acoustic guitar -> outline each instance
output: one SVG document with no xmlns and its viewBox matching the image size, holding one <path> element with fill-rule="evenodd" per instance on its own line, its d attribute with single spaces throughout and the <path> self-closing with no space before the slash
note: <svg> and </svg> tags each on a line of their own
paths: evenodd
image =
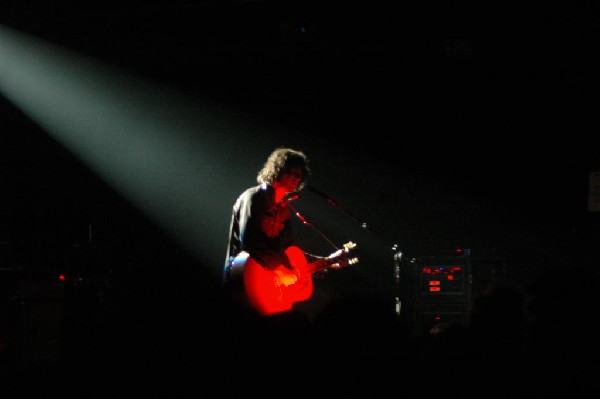
<svg viewBox="0 0 600 399">
<path fill-rule="evenodd" d="M 329 268 L 337 270 L 350 265 L 358 263 L 358 258 L 349 256 L 350 251 L 356 247 L 356 243 L 348 242 L 343 247 L 326 258 L 320 259 L 314 262 L 308 263 L 305 255 L 301 249 L 295 246 L 288 247 L 285 252 L 291 262 L 292 270 L 283 265 L 272 268 L 265 268 L 250 256 L 247 252 L 243 251 L 235 257 L 231 264 L 231 275 L 243 276 L 245 292 L 251 306 L 262 315 L 268 315 L 292 310 L 293 303 L 308 300 L 313 294 L 313 274 L 323 271 Z"/>
</svg>

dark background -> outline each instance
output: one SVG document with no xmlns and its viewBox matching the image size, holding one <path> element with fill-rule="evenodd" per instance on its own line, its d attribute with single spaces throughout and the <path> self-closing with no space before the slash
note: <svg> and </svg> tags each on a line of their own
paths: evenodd
<svg viewBox="0 0 600 399">
<path fill-rule="evenodd" d="M 501 279 L 526 290 L 542 276 L 583 269 L 598 272 L 598 215 L 588 211 L 589 173 L 598 170 L 600 157 L 597 131 L 598 61 L 596 56 L 599 8 L 590 2 L 498 3 L 462 2 L 420 2 L 248 1 L 56 2 L 27 2 L 27 6 L 15 1 L 3 7 L 0 22 L 188 91 L 210 97 L 241 111 L 277 123 L 283 130 L 301 130 L 303 148 L 312 159 L 315 185 L 345 206 L 329 221 L 319 219 L 336 241 L 365 240 L 365 271 L 349 272 L 338 282 L 322 283 L 325 299 L 340 293 L 379 294 L 392 264 L 391 244 L 397 244 L 406 259 L 428 255 L 447 255 L 457 248 L 469 248 L 476 257 L 502 265 Z M 231 204 L 245 186 L 229 187 L 231 196 L 215 208 L 222 217 L 223 250 L 206 256 L 211 262 L 195 259 L 67 152 L 5 98 L 0 107 L 3 122 L 0 165 L 2 226 L 0 240 L 6 320 L 43 324 L 25 298 L 42 298 L 58 305 L 61 322 L 41 338 L 20 339 L 6 352 L 25 368 L 77 354 L 80 345 L 90 352 L 89 342 L 121 322 L 132 328 L 119 329 L 132 335 L 173 322 L 194 324 L 194 312 L 218 313 L 218 285 L 213 275 L 220 270 Z M 271 148 L 287 142 L 283 135 L 248 150 L 258 169 Z M 53 278 L 66 272 L 65 286 L 56 288 Z M 309 234 L 301 233 L 300 241 L 322 246 Z M 247 172 L 251 186 L 256 170 Z M 94 227 L 94 240 L 90 241 L 89 228 Z M 4 331 L 6 341 L 15 335 Z"/>
<path fill-rule="evenodd" d="M 598 140 L 594 133 L 597 97 L 597 61 L 591 52 L 596 36 L 597 9 L 587 2 L 563 3 L 482 5 L 471 2 L 405 2 L 394 6 L 379 1 L 369 5 L 303 1 L 266 1 L 156 2 L 141 4 L 134 2 L 28 2 L 28 6 L 8 5 L 3 13 L 3 23 L 182 89 L 211 98 L 239 111 L 279 124 L 282 134 L 258 145 L 251 153 L 259 167 L 270 148 L 294 139 L 314 160 L 314 184 L 349 208 L 348 212 L 409 253 L 429 249 L 434 241 L 449 248 L 473 246 L 526 249 L 535 243 L 522 241 L 529 238 L 558 250 L 572 251 L 579 234 L 585 235 L 594 215 L 588 212 L 589 173 L 598 168 Z M 78 203 L 88 208 L 78 213 L 102 213 L 110 203 L 101 199 L 113 195 L 14 106 L 3 101 L 3 177 L 7 190 L 5 212 L 20 233 L 37 234 L 41 218 L 53 218 L 52 207 L 65 207 L 74 215 Z M 74 193 L 74 178 L 83 188 Z M 232 198 L 243 187 L 231 187 Z"/>
</svg>

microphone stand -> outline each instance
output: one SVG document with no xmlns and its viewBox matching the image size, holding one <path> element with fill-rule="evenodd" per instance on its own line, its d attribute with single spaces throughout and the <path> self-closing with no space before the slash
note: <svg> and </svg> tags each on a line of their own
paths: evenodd
<svg viewBox="0 0 600 399">
<path fill-rule="evenodd" d="M 317 233 L 326 241 L 337 251 L 339 250 L 335 244 L 321 231 L 304 217 L 299 211 L 288 202 L 287 205 L 291 209 L 301 222 L 311 228 Z M 314 274 L 315 277 L 321 278 L 325 276 L 327 269 Z"/>
<path fill-rule="evenodd" d="M 312 186 L 307 186 L 307 190 L 319 196 L 327 201 L 327 202 L 336 207 L 360 225 L 361 228 L 367 231 L 375 236 L 379 239 L 383 241 L 388 243 L 394 253 L 398 253 L 398 244 L 392 243 L 379 234 L 370 229 L 368 224 L 361 220 L 344 208 L 337 203 L 332 197 L 318 189 Z"/>
<path fill-rule="evenodd" d="M 317 228 L 310 222 L 295 208 L 290 204 L 288 202 L 288 206 L 294 213 L 299 219 L 302 223 L 308 226 L 314 230 L 316 232 L 335 249 L 337 250 L 338 249 L 336 245 L 322 232 Z"/>
<path fill-rule="evenodd" d="M 395 283 L 399 291 L 401 275 L 401 260 L 403 253 L 398 248 L 398 244 L 391 242 L 379 234 L 373 231 L 366 222 L 361 220 L 340 205 L 332 197 L 313 186 L 306 186 L 307 190 L 319 196 L 324 199 L 330 204 L 334 206 L 360 225 L 361 228 L 372 234 L 384 242 L 387 242 L 393 252 L 394 268 L 393 274 Z M 398 292 L 394 299 L 395 303 L 395 312 L 398 317 L 401 312 L 401 306 L 400 293 Z M 303 223 L 308 224 L 304 218 L 293 208 L 292 208 Z M 315 228 L 315 230 L 331 243 L 331 241 Z"/>
</svg>

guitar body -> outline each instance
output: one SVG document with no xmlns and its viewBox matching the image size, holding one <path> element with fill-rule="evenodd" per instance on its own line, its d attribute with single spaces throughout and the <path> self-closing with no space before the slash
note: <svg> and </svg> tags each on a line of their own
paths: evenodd
<svg viewBox="0 0 600 399">
<path fill-rule="evenodd" d="M 243 267 L 243 276 L 246 295 L 251 305 L 262 315 L 267 315 L 291 310 L 294 303 L 300 301 L 305 301 L 311 297 L 313 290 L 313 280 L 304 254 L 298 247 L 292 246 L 287 248 L 286 253 L 293 267 L 293 271 L 282 265 L 272 269 L 266 269 L 251 257 L 245 256 L 245 263 Z"/>
<path fill-rule="evenodd" d="M 245 293 L 250 305 L 262 315 L 267 315 L 290 311 L 294 303 L 307 300 L 312 296 L 314 286 L 311 274 L 324 269 L 335 262 L 338 268 L 357 262 L 357 257 L 349 261 L 341 258 L 352 247 L 346 246 L 346 250 L 340 250 L 338 256 L 317 261 L 309 264 L 302 250 L 295 246 L 289 246 L 285 252 L 291 262 L 292 270 L 280 264 L 277 268 L 268 269 L 264 267 L 245 252 L 239 253 L 231 263 L 231 276 L 243 276 Z"/>
</svg>

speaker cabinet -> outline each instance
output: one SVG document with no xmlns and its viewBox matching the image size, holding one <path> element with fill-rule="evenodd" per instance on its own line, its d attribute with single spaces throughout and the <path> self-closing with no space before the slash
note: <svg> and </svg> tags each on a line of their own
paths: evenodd
<svg viewBox="0 0 600 399">
<path fill-rule="evenodd" d="M 503 263 L 494 259 L 478 257 L 473 257 L 470 250 L 455 250 L 440 254 L 419 256 L 411 259 L 404 263 L 400 289 L 403 298 L 402 309 L 404 313 L 404 320 L 408 320 L 413 326 L 413 330 L 418 334 L 422 334 L 438 323 L 455 323 L 467 326 L 470 305 L 474 297 L 489 283 L 500 279 L 503 274 Z"/>
<path fill-rule="evenodd" d="M 468 311 L 472 291 L 471 260 L 467 253 L 462 252 L 449 256 L 423 256 L 412 260 L 414 271 L 416 276 L 415 293 L 415 313 L 414 317 L 415 327 L 419 332 L 427 332 L 435 325 L 441 323 L 451 323 L 463 325 L 467 325 Z"/>
<path fill-rule="evenodd" d="M 421 334 L 437 323 L 453 321 L 465 325 L 468 305 L 471 294 L 470 259 L 468 255 L 462 253 L 440 255 L 426 255 L 403 260 L 400 274 L 399 287 L 401 307 L 400 318 L 415 334 Z"/>
</svg>

